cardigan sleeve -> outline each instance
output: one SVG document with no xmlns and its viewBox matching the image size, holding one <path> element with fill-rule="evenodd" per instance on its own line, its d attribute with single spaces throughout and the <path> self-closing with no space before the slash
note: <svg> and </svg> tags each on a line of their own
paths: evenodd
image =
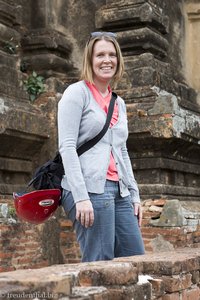
<svg viewBox="0 0 200 300">
<path fill-rule="evenodd" d="M 76 151 L 80 125 L 82 114 L 84 107 L 84 92 L 77 84 L 71 84 L 65 91 L 58 105 L 58 135 L 59 151 L 61 155 L 63 163 L 66 178 L 69 189 L 72 193 L 75 202 L 83 200 L 89 199 L 89 197 L 81 169 L 80 162 Z"/>
</svg>

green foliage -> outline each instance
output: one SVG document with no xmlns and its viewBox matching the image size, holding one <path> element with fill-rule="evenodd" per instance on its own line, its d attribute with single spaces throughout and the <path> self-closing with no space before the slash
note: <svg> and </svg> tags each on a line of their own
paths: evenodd
<svg viewBox="0 0 200 300">
<path fill-rule="evenodd" d="M 44 77 L 38 75 L 34 70 L 31 75 L 25 80 L 23 81 L 25 90 L 28 92 L 30 100 L 33 102 L 39 95 L 45 91 L 44 82 Z"/>
<path fill-rule="evenodd" d="M 16 211 L 14 207 L 10 207 L 9 205 L 8 212 L 10 217 L 15 218 L 16 216 Z"/>
</svg>

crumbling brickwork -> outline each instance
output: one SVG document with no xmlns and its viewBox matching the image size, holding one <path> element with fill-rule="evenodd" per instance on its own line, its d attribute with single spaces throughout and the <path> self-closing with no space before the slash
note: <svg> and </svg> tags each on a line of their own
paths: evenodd
<svg viewBox="0 0 200 300">
<path fill-rule="evenodd" d="M 187 246 L 194 248 L 199 246 L 200 159 L 200 116 L 199 95 L 200 91 L 199 76 L 199 64 L 190 58 L 198 57 L 199 43 L 190 43 L 195 39 L 200 6 L 199 2 L 194 0 L 167 1 L 159 0 L 116 0 L 82 1 L 62 0 L 58 1 L 20 0 L 0 0 L 0 163 L 0 201 L 2 209 L 0 213 L 0 271 L 7 271 L 21 268 L 38 267 L 66 262 L 71 263 L 80 261 L 80 254 L 71 225 L 61 210 L 47 223 L 37 226 L 13 220 L 10 216 L 13 205 L 12 192 L 23 190 L 35 168 L 54 154 L 57 147 L 57 129 L 56 120 L 57 104 L 66 86 L 78 78 L 84 44 L 91 31 L 103 30 L 116 32 L 122 49 L 125 61 L 125 75 L 115 91 L 125 99 L 129 122 L 129 132 L 128 149 L 130 154 L 135 175 L 139 185 L 144 211 L 144 215 L 142 231 L 147 251 L 159 252 L 165 248 L 172 250 Z M 33 102 L 29 100 L 30 95 L 24 90 L 24 82 L 34 71 L 43 76 L 45 80 L 45 92 Z M 195 55 L 188 58 L 193 49 Z"/>
<path fill-rule="evenodd" d="M 9 271 L 17 269 L 39 268 L 43 266 L 47 266 L 53 264 L 72 263 L 76 263 L 80 262 L 80 250 L 72 227 L 72 223 L 67 219 L 63 211 L 60 208 L 56 215 L 54 216 L 44 224 L 38 225 L 31 225 L 12 218 L 7 215 L 1 215 L 0 255 L 1 261 L 0 271 Z M 143 202 L 143 212 L 142 233 L 145 244 L 146 253 L 155 253 L 159 254 L 168 251 L 179 251 L 185 248 L 196 249 L 200 248 L 200 206 L 198 202 L 185 202 L 174 199 L 169 200 L 162 198 L 160 199 L 148 199 Z M 54 238 L 51 236 L 54 231 Z"/>
<path fill-rule="evenodd" d="M 27 299 L 34 298 L 56 299 L 103 300 L 166 300 L 196 300 L 200 299 L 199 279 L 199 263 L 200 259 L 198 250 L 190 249 L 190 250 L 177 251 L 165 252 L 159 255 L 155 254 L 123 258 L 118 258 L 113 261 L 76 264 L 64 264 L 36 270 L 20 270 L 12 272 L 0 273 L 0 300 L 19 298 Z"/>
</svg>

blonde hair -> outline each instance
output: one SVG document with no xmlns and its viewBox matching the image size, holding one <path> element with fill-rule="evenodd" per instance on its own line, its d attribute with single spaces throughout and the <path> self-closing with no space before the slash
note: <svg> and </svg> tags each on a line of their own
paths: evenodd
<svg viewBox="0 0 200 300">
<path fill-rule="evenodd" d="M 118 81 L 122 78 L 124 70 L 124 62 L 123 58 L 119 44 L 116 39 L 112 36 L 108 35 L 108 33 L 104 32 L 102 32 L 98 35 L 90 38 L 85 47 L 83 57 L 82 69 L 80 78 L 81 80 L 85 80 L 91 83 L 94 83 L 93 80 L 92 57 L 93 53 L 93 49 L 96 42 L 100 40 L 105 40 L 113 43 L 114 46 L 116 51 L 118 65 L 117 63 L 117 69 L 115 74 L 111 81 L 111 86 L 116 87 Z"/>
</svg>

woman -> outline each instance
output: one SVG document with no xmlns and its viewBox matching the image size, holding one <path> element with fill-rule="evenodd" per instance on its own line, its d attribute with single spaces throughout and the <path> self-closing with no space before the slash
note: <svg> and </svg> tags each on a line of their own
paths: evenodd
<svg viewBox="0 0 200 300">
<path fill-rule="evenodd" d="M 62 182 L 63 191 L 62 204 L 66 212 L 73 223 L 82 254 L 82 261 L 110 260 L 116 257 L 144 254 L 144 247 L 140 230 L 142 213 L 138 188 L 132 170 L 126 146 L 126 142 L 128 135 L 126 108 L 124 101 L 118 96 L 115 105 L 109 129 L 100 141 L 92 148 L 78 157 L 76 150 L 78 147 L 98 134 L 104 126 L 111 96 L 111 86 L 115 85 L 123 75 L 124 65 L 120 48 L 114 33 L 108 32 L 96 32 L 91 34 L 90 38 L 85 47 L 81 80 L 71 85 L 66 89 L 58 106 L 58 122 L 59 150 L 62 157 L 65 173 Z"/>
</svg>

